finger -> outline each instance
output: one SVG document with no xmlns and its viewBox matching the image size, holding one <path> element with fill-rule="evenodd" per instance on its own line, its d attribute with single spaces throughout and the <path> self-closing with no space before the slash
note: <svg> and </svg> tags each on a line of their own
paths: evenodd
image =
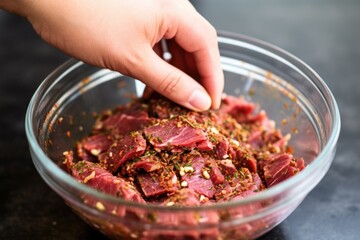
<svg viewBox="0 0 360 240">
<path fill-rule="evenodd" d="M 220 57 L 217 40 L 217 35 L 215 30 L 200 14 L 186 15 L 179 13 L 176 21 L 182 23 L 176 25 L 177 27 L 176 32 L 172 33 L 175 40 L 182 48 L 188 52 L 193 54 L 196 67 L 200 78 L 199 80 L 208 92 L 212 100 L 212 108 L 218 108 L 221 100 L 221 95 L 224 85 L 224 78 L 220 62 Z"/>
<path fill-rule="evenodd" d="M 169 63 L 186 73 L 194 79 L 198 81 L 199 77 L 194 60 L 193 54 L 190 53 L 186 51 L 182 48 L 172 39 L 167 41 L 168 42 L 169 50 L 173 56 Z"/>
<path fill-rule="evenodd" d="M 143 56 L 141 67 L 141 71 L 137 71 L 135 67 L 130 74 L 143 82 L 151 88 L 155 90 L 162 95 L 183 106 L 196 111 L 203 111 L 209 109 L 211 105 L 211 99 L 204 87 L 182 71 L 163 60 L 150 48 L 143 52 Z"/>
<path fill-rule="evenodd" d="M 212 99 L 212 108 L 217 108 L 220 106 L 221 98 L 224 86 L 224 78 L 222 70 L 220 63 L 220 58 L 218 53 L 209 49 L 202 49 L 194 53 L 195 60 L 199 76 L 200 76 L 200 81 L 205 88 L 206 88 Z"/>
</svg>

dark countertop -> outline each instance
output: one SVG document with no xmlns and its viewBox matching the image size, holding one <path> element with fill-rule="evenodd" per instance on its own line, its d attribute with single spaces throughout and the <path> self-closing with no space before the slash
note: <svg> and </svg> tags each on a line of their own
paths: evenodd
<svg viewBox="0 0 360 240">
<path fill-rule="evenodd" d="M 360 49 L 359 45 L 360 33 L 360 1 L 354 0 L 337 1 L 333 0 L 305 0 L 301 1 L 279 0 L 272 1 L 260 0 L 247 1 L 243 0 L 198 0 L 193 2 L 198 9 L 216 28 L 246 34 L 272 43 L 294 54 L 314 68 L 326 82 L 337 100 L 342 118 L 342 127 L 336 156 L 328 173 L 316 188 L 312 191 L 298 208 L 281 224 L 260 239 L 358 239 L 360 232 L 360 120 Z M 40 40 L 26 21 L 19 17 L 0 11 L 0 111 L 2 115 L 0 119 L 1 132 L 0 141 L 0 239 L 106 239 L 102 235 L 87 225 L 71 211 L 57 195 L 45 184 L 36 171 L 29 154 L 24 128 L 24 121 L 27 105 L 33 93 L 42 80 L 56 67 L 69 58 Z"/>
</svg>

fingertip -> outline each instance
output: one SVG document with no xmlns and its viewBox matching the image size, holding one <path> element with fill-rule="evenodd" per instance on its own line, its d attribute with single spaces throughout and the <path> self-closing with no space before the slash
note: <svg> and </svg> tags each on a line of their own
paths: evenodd
<svg viewBox="0 0 360 240">
<path fill-rule="evenodd" d="M 213 100 L 212 103 L 211 108 L 215 110 L 220 108 L 221 103 L 221 99 L 217 98 Z"/>
<path fill-rule="evenodd" d="M 150 51 L 146 56 L 147 62 L 146 66 L 139 71 L 137 71 L 135 77 L 140 80 L 155 91 L 174 102 L 187 108 L 196 111 L 204 111 L 210 109 L 212 104 L 212 100 L 206 89 L 202 85 L 187 74 L 174 66 L 165 61 L 152 51 Z"/>
<path fill-rule="evenodd" d="M 218 76 L 217 74 L 218 78 L 214 80 L 217 82 L 217 86 L 215 90 L 217 92 L 213 95 L 215 96 L 212 98 L 212 108 L 214 109 L 218 109 L 220 107 L 221 103 L 221 97 L 223 93 L 224 87 L 224 75 L 222 70 L 220 67 L 219 72 Z"/>
<path fill-rule="evenodd" d="M 209 109 L 212 103 L 210 96 L 204 91 L 203 90 L 195 89 L 191 95 L 190 96 L 188 102 L 190 106 L 188 107 L 191 108 L 192 110 L 199 111 L 204 111 Z"/>
</svg>

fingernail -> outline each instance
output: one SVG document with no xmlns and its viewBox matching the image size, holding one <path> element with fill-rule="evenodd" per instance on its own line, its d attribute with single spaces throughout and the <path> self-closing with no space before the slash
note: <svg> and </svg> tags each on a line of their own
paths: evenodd
<svg viewBox="0 0 360 240">
<path fill-rule="evenodd" d="M 211 100 L 208 94 L 203 91 L 197 89 L 190 95 L 189 100 L 189 104 L 196 110 L 202 111 L 205 110 L 209 109 L 211 105 Z"/>
<path fill-rule="evenodd" d="M 215 109 L 215 110 L 220 108 L 221 100 L 217 100 L 215 103 L 214 101 L 211 107 L 213 108 L 211 109 Z"/>
</svg>

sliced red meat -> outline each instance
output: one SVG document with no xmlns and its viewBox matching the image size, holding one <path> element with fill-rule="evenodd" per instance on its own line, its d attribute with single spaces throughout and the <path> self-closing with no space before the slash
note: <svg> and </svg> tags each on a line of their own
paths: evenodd
<svg viewBox="0 0 360 240">
<path fill-rule="evenodd" d="M 84 148 L 95 156 L 107 150 L 113 142 L 111 136 L 102 134 L 98 134 L 91 136 L 84 139 L 82 142 Z"/>
<path fill-rule="evenodd" d="M 162 119 L 167 119 L 181 115 L 185 115 L 189 110 L 178 105 L 162 97 L 158 94 L 152 94 L 151 99 L 149 105 L 149 115 L 155 118 Z"/>
<path fill-rule="evenodd" d="M 105 152 L 99 155 L 99 159 L 100 163 L 104 166 L 111 172 L 115 172 L 119 167 L 119 166 L 123 164 L 128 160 L 132 158 L 141 156 L 145 152 L 146 146 L 146 142 L 140 133 L 134 133 L 134 134 L 123 136 L 125 137 L 121 138 L 116 142 Z"/>
<path fill-rule="evenodd" d="M 213 148 L 213 144 L 207 139 L 203 141 L 201 141 L 197 144 L 196 148 L 201 151 L 211 151 Z"/>
<path fill-rule="evenodd" d="M 114 134 L 125 134 L 142 129 L 144 126 L 148 125 L 151 121 L 147 113 L 148 112 L 135 110 L 136 111 L 120 112 L 110 116 L 104 120 L 103 119 L 102 125 L 103 129 L 108 130 L 110 130 L 114 132 Z"/>
<path fill-rule="evenodd" d="M 157 197 L 165 193 L 168 193 L 173 192 L 177 190 L 179 185 L 176 174 L 169 168 L 163 168 L 165 169 L 154 172 L 138 174 L 137 179 L 142 190 L 142 191 L 146 197 Z"/>
<path fill-rule="evenodd" d="M 243 168 L 232 175 L 228 175 L 225 182 L 216 189 L 217 190 L 215 196 L 218 201 L 227 201 L 236 199 L 240 199 L 256 194 L 256 193 L 265 189 L 260 177 L 257 173 L 251 173 L 247 168 Z"/>
<path fill-rule="evenodd" d="M 277 147 L 278 147 L 279 151 L 285 151 L 287 146 L 288 146 L 288 142 L 290 139 L 290 135 L 281 136 L 283 135 L 279 133 L 279 139 L 275 142 L 272 143 L 272 146 Z"/>
<path fill-rule="evenodd" d="M 215 186 L 216 191 L 214 195 L 216 202 L 222 202 L 226 201 L 231 200 L 233 191 L 233 187 L 231 186 L 227 180 L 223 183 Z"/>
<path fill-rule="evenodd" d="M 192 167 L 193 169 L 194 170 L 187 173 L 182 177 L 182 181 L 184 181 L 187 183 L 187 187 L 194 190 L 197 193 L 205 196 L 209 198 L 213 197 L 214 193 L 215 195 L 215 190 L 214 185 L 210 177 L 206 178 L 204 176 L 203 171 L 207 171 L 209 171 L 205 169 L 209 169 L 205 166 L 206 159 L 199 155 L 195 156 L 191 156 L 184 168 L 188 166 Z"/>
<path fill-rule="evenodd" d="M 242 98 L 239 98 L 231 96 L 225 96 L 227 97 L 223 98 L 222 103 L 223 103 L 219 110 L 221 112 L 227 113 L 234 117 L 239 123 L 246 122 L 249 118 L 249 117 L 253 112 L 255 108 L 254 104 L 250 103 L 246 101 Z"/>
<path fill-rule="evenodd" d="M 72 176 L 76 178 L 79 181 L 100 191 L 108 194 L 122 198 L 126 200 L 138 202 L 145 203 L 144 199 L 142 198 L 140 193 L 137 191 L 135 186 L 131 183 L 121 178 L 114 176 L 109 172 L 103 169 L 100 164 L 93 163 L 85 161 L 80 161 L 75 164 L 71 165 L 70 169 Z"/>
<path fill-rule="evenodd" d="M 252 148 L 257 149 L 259 149 L 263 147 L 266 143 L 264 139 L 263 138 L 263 130 L 261 129 L 256 129 L 249 134 L 248 141 Z"/>
<path fill-rule="evenodd" d="M 133 183 L 126 180 L 122 178 L 113 176 L 111 173 L 105 170 L 98 164 L 85 161 L 81 161 L 70 166 L 70 171 L 73 177 L 74 177 L 79 181 L 91 187 L 107 194 L 121 198 L 125 200 L 142 203 L 146 203 L 139 192 L 137 190 Z M 96 208 L 101 211 L 105 211 L 109 213 L 114 214 L 121 216 L 125 216 L 127 209 L 122 206 L 120 206 L 106 202 L 100 201 L 96 198 L 84 194 L 82 197 L 85 203 Z M 128 211 L 140 216 L 143 214 L 139 211 L 130 210 Z"/>
<path fill-rule="evenodd" d="M 305 165 L 305 162 L 303 158 L 300 158 L 296 159 L 296 166 L 300 171 L 304 169 Z"/>
<path fill-rule="evenodd" d="M 235 153 L 235 156 L 231 156 L 233 157 L 233 163 L 236 167 L 238 169 L 242 167 L 244 167 L 248 168 L 251 172 L 256 173 L 257 171 L 257 162 L 251 151 L 244 147 L 236 147 L 232 146 L 233 149 Z"/>
<path fill-rule="evenodd" d="M 260 191 L 264 189 L 264 187 L 261 180 L 260 176 L 256 173 L 251 173 L 252 181 L 249 181 L 247 185 L 247 189 L 246 187 L 245 190 L 241 192 L 242 197 L 244 197 L 244 198 L 255 194 Z"/>
<path fill-rule="evenodd" d="M 217 144 L 215 149 L 216 155 L 218 159 L 225 159 L 227 157 L 229 148 L 229 142 L 223 135 L 222 138 L 221 136 L 218 144 Z"/>
<path fill-rule="evenodd" d="M 86 150 L 81 142 L 79 142 L 76 144 L 76 148 L 77 158 L 78 156 L 79 160 L 83 160 L 91 162 L 95 162 L 97 161 L 97 157 Z"/>
<path fill-rule="evenodd" d="M 131 176 L 137 173 L 138 171 L 143 170 L 146 172 L 152 172 L 160 169 L 164 167 L 164 166 L 159 157 L 153 154 L 149 155 L 147 155 L 136 158 L 132 161 L 127 161 L 125 165 L 125 170 L 127 174 Z"/>
<path fill-rule="evenodd" d="M 278 130 L 270 131 L 266 131 L 263 129 L 259 129 L 255 128 L 257 129 L 252 130 L 250 134 L 249 135 L 248 141 L 252 148 L 257 149 L 261 149 L 265 147 L 266 147 L 271 151 L 276 153 L 283 152 L 285 151 L 288 144 L 289 138 L 290 140 L 290 135 L 287 135 L 283 136 L 282 133 Z"/>
<path fill-rule="evenodd" d="M 210 158 L 206 160 L 206 167 L 210 169 L 210 173 L 209 173 L 211 181 L 214 183 L 212 184 L 219 184 L 223 183 L 225 179 L 223 174 L 221 172 L 216 161 Z"/>
<path fill-rule="evenodd" d="M 197 206 L 201 205 L 200 199 L 200 195 L 193 190 L 194 189 L 187 188 L 183 188 L 178 191 L 174 193 L 169 195 L 169 197 L 161 204 L 164 205 L 169 205 L 174 206 L 172 205 L 181 206 Z"/>
<path fill-rule="evenodd" d="M 245 121 L 248 124 L 258 124 L 264 126 L 266 126 L 266 129 L 269 130 L 270 126 L 268 122 L 268 117 L 265 111 L 264 112 L 263 110 L 258 113 L 254 115 L 249 115 Z"/>
<path fill-rule="evenodd" d="M 298 163 L 293 157 L 291 154 L 284 153 L 274 156 L 272 159 L 268 160 L 264 160 L 263 167 L 264 165 L 263 169 L 264 177 L 268 188 L 283 181 L 299 172 L 303 166 L 303 160 L 299 158 Z"/>
<path fill-rule="evenodd" d="M 85 138 L 80 142 L 78 142 L 76 146 L 77 150 L 77 156 L 81 159 L 79 160 L 84 160 L 92 162 L 94 162 L 97 160 L 97 156 L 101 153 L 107 150 L 113 142 L 113 141 L 109 135 L 101 134 L 97 134 Z"/>
<path fill-rule="evenodd" d="M 225 159 L 227 160 L 220 160 L 218 163 L 220 169 L 222 173 L 226 176 L 230 175 L 234 175 L 237 171 L 237 170 L 233 163 L 230 159 Z"/>
<path fill-rule="evenodd" d="M 173 119 L 169 120 L 165 120 L 144 129 L 144 132 L 149 142 L 158 150 L 169 149 L 177 147 L 192 149 L 196 147 L 200 143 L 207 140 L 206 133 L 202 130 L 194 127 L 185 122 L 179 122 L 179 119 Z"/>
<path fill-rule="evenodd" d="M 78 180 L 103 192 L 129 200 L 143 203 L 145 198 L 147 203 L 170 206 L 199 206 L 249 197 L 294 175 L 305 167 L 305 162 L 303 158 L 296 159 L 289 153 L 288 136 L 283 136 L 281 132 L 268 117 L 264 111 L 255 112 L 255 105 L 240 98 L 228 96 L 223 99 L 221 109 L 202 112 L 193 112 L 156 94 L 152 97 L 139 99 L 112 111 L 104 112 L 97 121 L 90 136 L 79 142 L 76 147 L 77 153 L 74 157 L 72 152 L 65 152 L 65 168 Z M 147 239 L 179 238 L 200 239 L 212 239 L 219 236 L 217 225 L 219 213 L 182 211 L 176 212 L 176 216 L 166 211 L 152 215 L 107 203 L 99 202 L 95 199 L 84 195 L 83 198 L 86 203 L 99 209 L 123 216 L 131 215 L 140 219 L 165 226 L 154 231 L 144 231 L 136 237 Z M 228 213 L 228 217 L 239 218 L 253 213 L 262 203 L 255 203 L 245 207 L 241 206 Z M 245 224 L 236 230 L 239 236 L 243 236 L 252 231 L 253 224 Z M 191 227 L 196 230 L 173 231 L 171 227 Z M 202 222 L 210 223 L 209 228 L 197 230 L 197 225 Z M 85 160 L 74 164 L 74 158 L 78 161 Z M 243 235 L 240 231 L 247 231 Z"/>
<path fill-rule="evenodd" d="M 214 236 L 219 236 L 219 229 L 216 227 L 212 228 L 208 227 L 204 229 L 189 230 L 185 229 L 181 231 L 168 230 L 170 226 L 178 227 L 179 226 L 197 226 L 201 222 L 205 222 L 216 225 L 219 221 L 219 217 L 217 213 L 213 211 L 199 211 L 195 212 L 191 211 L 180 211 L 176 212 L 158 212 L 155 222 L 160 225 L 164 225 L 163 229 L 160 228 L 155 231 L 146 231 L 143 236 L 147 239 L 214 239 Z M 162 205 L 171 206 L 198 206 L 202 205 L 201 199 L 202 197 L 193 190 L 188 188 L 183 188 L 173 194 L 170 194 L 169 198 Z"/>
</svg>

